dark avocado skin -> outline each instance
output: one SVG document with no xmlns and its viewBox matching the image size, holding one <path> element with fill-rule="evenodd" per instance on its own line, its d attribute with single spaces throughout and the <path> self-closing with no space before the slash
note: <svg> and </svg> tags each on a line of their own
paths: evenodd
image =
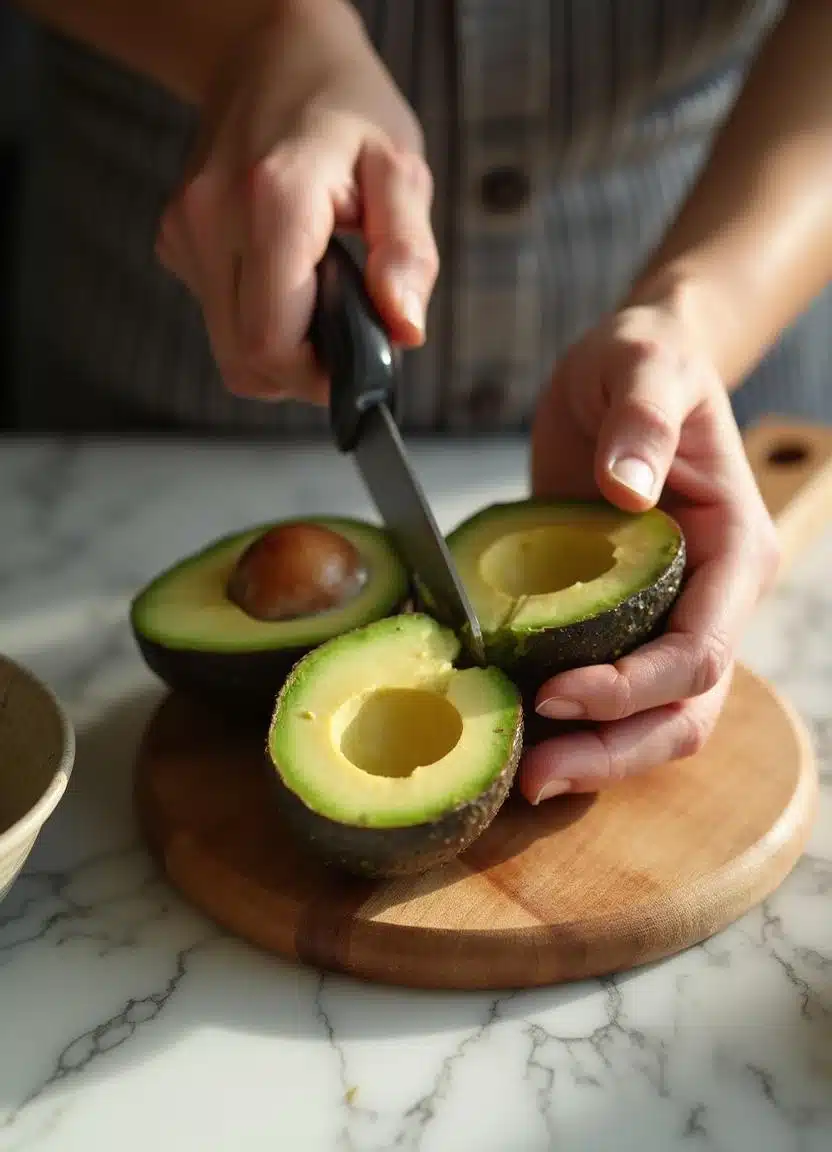
<svg viewBox="0 0 832 1152">
<path fill-rule="evenodd" d="M 278 806 L 288 828 L 297 841 L 326 865 L 366 879 L 381 880 L 422 873 L 445 864 L 460 854 L 489 827 L 504 802 L 513 783 L 523 745 L 523 712 L 519 712 L 510 752 L 502 772 L 486 792 L 433 822 L 395 828 L 371 828 L 340 823 L 310 810 L 295 793 L 285 786 L 266 749 L 266 768 L 272 782 Z"/>
<path fill-rule="evenodd" d="M 613 608 L 567 625 L 517 636 L 508 631 L 484 637 L 487 662 L 500 668 L 510 676 L 526 698 L 546 680 L 560 673 L 574 668 L 613 662 L 661 634 L 681 588 L 686 562 L 685 541 L 681 538 L 679 548 L 663 573 L 650 587 L 638 591 Z M 415 609 L 438 615 L 417 584 Z"/>
<path fill-rule="evenodd" d="M 274 706 L 276 696 L 295 663 L 323 641 L 314 645 L 250 652 L 232 653 L 170 648 L 144 635 L 131 620 L 133 637 L 146 664 L 170 689 L 204 699 L 214 706 L 267 721 Z M 405 600 L 390 609 L 389 616 L 407 613 L 413 608 L 409 591 Z M 339 634 L 336 628 L 331 635 Z"/>
<path fill-rule="evenodd" d="M 274 705 L 275 698 L 292 667 L 309 649 L 297 648 L 247 653 L 229 653 L 171 649 L 148 638 L 134 628 L 134 639 L 147 666 L 172 690 L 203 699 L 219 708 L 266 719 Z"/>
<path fill-rule="evenodd" d="M 505 670 L 522 690 L 538 686 L 546 679 L 573 668 L 613 662 L 651 640 L 662 632 L 680 591 L 686 563 L 686 550 L 683 540 L 672 561 L 654 584 L 629 596 L 614 608 L 562 627 L 529 634 L 518 639 L 508 634 L 487 645 L 488 661 Z"/>
</svg>

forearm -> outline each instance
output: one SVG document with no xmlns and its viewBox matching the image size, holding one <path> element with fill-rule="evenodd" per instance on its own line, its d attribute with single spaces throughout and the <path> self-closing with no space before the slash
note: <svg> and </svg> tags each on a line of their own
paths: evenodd
<svg viewBox="0 0 832 1152">
<path fill-rule="evenodd" d="M 630 293 L 627 304 L 671 299 L 697 329 L 729 390 L 736 388 L 782 331 L 797 317 L 832 277 L 832 4 L 815 0 L 793 0 L 750 71 L 735 108 L 719 134 L 709 160 L 679 214 Z"/>
<path fill-rule="evenodd" d="M 246 34 L 290 5 L 304 4 L 320 7 L 344 7 L 339 0 L 18 0 L 18 6 L 43 25 L 82 42 L 155 81 L 186 102 L 201 104 L 227 54 Z"/>
</svg>

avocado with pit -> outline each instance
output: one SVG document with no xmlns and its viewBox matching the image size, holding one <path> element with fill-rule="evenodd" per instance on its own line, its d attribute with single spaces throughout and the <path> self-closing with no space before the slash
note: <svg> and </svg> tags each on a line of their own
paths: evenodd
<svg viewBox="0 0 832 1152">
<path fill-rule="evenodd" d="M 678 522 L 657 507 L 640 513 L 625 512 L 604 501 L 566 501 L 531 498 L 487 506 L 457 526 L 447 537 L 448 546 L 481 625 L 488 662 L 506 671 L 527 692 L 532 692 L 548 677 L 576 667 L 612 662 L 659 634 L 680 591 L 686 562 L 685 538 Z M 416 579 L 416 604 L 442 619 L 421 583 Z"/>
<path fill-rule="evenodd" d="M 283 520 L 255 526 L 222 536 L 160 573 L 136 594 L 129 611 L 133 635 L 147 666 L 171 688 L 213 699 L 220 705 L 243 708 L 268 720 L 279 688 L 292 666 L 311 649 L 337 635 L 408 608 L 411 591 L 410 575 L 383 528 L 351 518 L 329 516 Z"/>
<path fill-rule="evenodd" d="M 414 613 L 377 621 L 326 642 L 302 658 L 288 675 L 277 698 L 266 740 L 267 766 L 286 825 L 304 846 L 326 864 L 368 878 L 392 877 L 427 871 L 453 859 L 486 830 L 498 812 L 513 782 L 522 746 L 523 716 L 520 694 L 508 675 L 493 667 L 456 667 L 461 645 L 455 634 L 427 615 Z"/>
</svg>

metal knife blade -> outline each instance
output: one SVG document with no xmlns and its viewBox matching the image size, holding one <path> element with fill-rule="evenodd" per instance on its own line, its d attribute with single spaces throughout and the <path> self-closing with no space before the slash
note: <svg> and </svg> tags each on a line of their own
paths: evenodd
<svg viewBox="0 0 832 1152">
<path fill-rule="evenodd" d="M 352 453 L 365 485 L 405 562 L 419 576 L 438 611 L 455 630 L 476 663 L 486 663 L 482 630 L 401 438 L 394 414 L 398 397 L 397 360 L 384 325 L 366 289 L 360 269 L 345 246 L 333 237 L 318 267 L 318 293 L 309 335 L 319 360 L 330 376 L 330 425 L 337 448 L 344 453 Z"/>
<path fill-rule="evenodd" d="M 466 644 L 475 660 L 481 664 L 485 662 L 484 644 L 480 625 L 418 478 L 411 465 L 397 426 L 387 405 L 381 402 L 365 413 L 353 450 L 354 459 L 383 520 L 403 558 L 422 580 L 442 613 L 459 626 Z"/>
</svg>

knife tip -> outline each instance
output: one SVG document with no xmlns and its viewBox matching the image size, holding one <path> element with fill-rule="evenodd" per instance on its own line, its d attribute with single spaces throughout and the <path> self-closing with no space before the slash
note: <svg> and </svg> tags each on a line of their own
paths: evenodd
<svg viewBox="0 0 832 1152">
<path fill-rule="evenodd" d="M 480 630 L 468 621 L 462 630 L 464 644 L 475 663 L 482 667 L 486 666 L 486 657 L 484 641 Z"/>
</svg>

